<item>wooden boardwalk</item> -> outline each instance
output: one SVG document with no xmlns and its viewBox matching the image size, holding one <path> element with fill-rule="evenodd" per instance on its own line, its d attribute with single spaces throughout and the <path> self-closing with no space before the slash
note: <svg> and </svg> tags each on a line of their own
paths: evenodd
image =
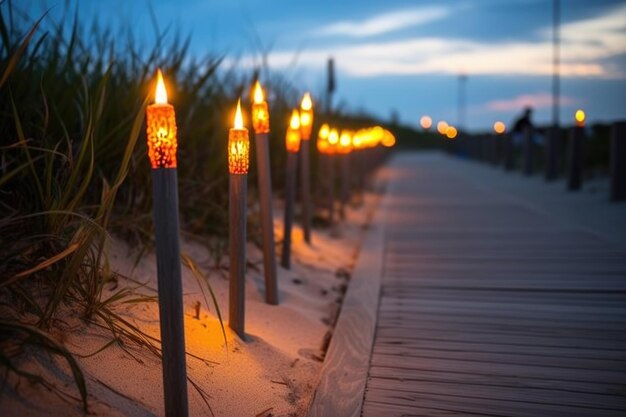
<svg viewBox="0 0 626 417">
<path fill-rule="evenodd" d="M 486 168 L 442 156 L 407 154 L 393 159 L 387 203 L 387 225 L 381 295 L 373 350 L 362 409 L 363 417 L 479 415 L 498 416 L 626 416 L 626 251 L 623 246 L 562 220 L 558 213 L 547 213 L 511 190 L 507 193 L 479 178 Z M 508 175 L 494 170 L 491 177 Z"/>
</svg>

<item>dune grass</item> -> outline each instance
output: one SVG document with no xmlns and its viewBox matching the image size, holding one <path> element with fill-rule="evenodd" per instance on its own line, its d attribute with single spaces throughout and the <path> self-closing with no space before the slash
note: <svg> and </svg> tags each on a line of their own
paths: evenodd
<svg viewBox="0 0 626 417">
<path fill-rule="evenodd" d="M 153 246 L 150 174 L 144 139 L 144 113 L 152 94 L 152 80 L 157 67 L 162 68 L 168 80 L 168 93 L 176 108 L 179 133 L 179 175 L 181 234 L 203 242 L 218 266 L 226 248 L 228 184 L 226 142 L 233 104 L 250 86 L 256 73 L 245 74 L 222 66 L 222 57 L 209 55 L 201 59 L 188 54 L 189 39 L 175 34 L 154 32 L 155 43 L 148 48 L 136 41 L 131 30 L 121 36 L 95 24 L 87 27 L 69 10 L 58 22 L 46 15 L 36 19 L 19 9 L 18 2 L 0 2 L 0 133 L 0 312 L 0 368 L 52 389 L 57 389 L 37 375 L 23 371 L 19 365 L 26 344 L 65 358 L 74 378 L 83 407 L 87 410 L 87 391 L 84 376 L 74 355 L 52 336 L 51 329 L 63 325 L 66 314 L 74 314 L 86 323 L 106 329 L 112 338 L 102 349 L 115 344 L 123 348 L 130 342 L 159 357 L 161 344 L 116 312 L 120 304 L 154 302 L 156 297 L 143 291 L 143 284 L 118 275 L 109 265 L 108 254 L 112 234 L 138 248 L 138 256 Z M 264 84 L 273 92 L 271 145 L 272 175 L 279 190 L 284 176 L 284 134 L 290 109 L 298 100 L 299 91 L 277 74 Z M 207 306 L 212 303 L 221 322 L 221 312 L 205 275 L 191 258 L 183 255 L 183 263 L 199 281 Z M 256 167 L 252 158 L 249 177 L 251 205 L 255 205 Z M 249 239 L 259 242 L 260 229 L 252 212 Z M 335 123 L 356 124 L 362 120 L 336 116 Z M 207 396 L 197 382 L 191 381 L 207 404 Z"/>
</svg>

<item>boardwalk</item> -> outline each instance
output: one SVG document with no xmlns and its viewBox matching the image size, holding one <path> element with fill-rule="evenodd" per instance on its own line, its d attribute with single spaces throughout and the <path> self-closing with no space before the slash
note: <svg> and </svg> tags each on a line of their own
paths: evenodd
<svg viewBox="0 0 626 417">
<path fill-rule="evenodd" d="M 505 183 L 491 184 L 490 178 L 506 178 L 507 174 L 440 155 L 403 155 L 394 160 L 387 202 L 387 231 L 379 312 L 362 413 L 366 417 L 397 415 L 425 416 L 474 415 L 507 416 L 626 416 L 626 248 L 618 240 L 625 234 L 626 207 L 612 207 L 604 216 L 624 215 L 614 221 L 603 217 L 603 225 L 594 225 L 603 200 L 587 213 L 567 209 L 567 201 L 559 201 L 554 192 L 542 202 L 523 189 L 513 189 Z M 563 185 L 540 184 L 547 190 Z M 519 179 L 519 184 L 539 180 Z"/>
</svg>

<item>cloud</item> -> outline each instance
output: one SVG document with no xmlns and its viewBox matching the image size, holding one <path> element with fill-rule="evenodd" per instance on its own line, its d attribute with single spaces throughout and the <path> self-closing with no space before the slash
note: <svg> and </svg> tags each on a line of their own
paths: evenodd
<svg viewBox="0 0 626 417">
<path fill-rule="evenodd" d="M 338 68 L 349 75 L 356 77 L 370 77 L 390 75 L 451 74 L 465 73 L 471 75 L 526 75 L 543 76 L 552 74 L 552 52 L 551 33 L 542 31 L 540 41 L 514 41 L 493 43 L 443 38 L 408 38 L 391 41 L 378 42 L 374 41 L 342 44 L 324 48 L 306 50 L 299 53 L 292 51 L 279 51 L 269 54 L 268 61 L 272 68 L 287 68 L 293 65 L 295 55 L 299 64 L 308 69 L 322 70 L 329 55 L 336 58 Z M 610 58 L 626 53 L 626 5 L 621 5 L 607 14 L 563 25 L 562 32 L 561 65 L 561 76 L 568 77 L 624 78 L 623 68 L 610 64 Z M 365 32 L 373 33 L 374 29 L 369 28 Z M 384 25 L 379 25 L 377 30 L 382 30 Z M 366 22 L 377 21 L 377 17 Z M 245 58 L 240 63 L 247 64 Z"/>
<path fill-rule="evenodd" d="M 360 21 L 340 21 L 324 26 L 312 33 L 317 36 L 343 36 L 359 38 L 383 34 L 414 26 L 417 26 L 443 18 L 449 15 L 449 9 L 442 7 L 422 7 L 395 11 L 387 13 L 368 19 Z"/>
<path fill-rule="evenodd" d="M 533 94 L 522 95 L 509 99 L 491 101 L 485 104 L 482 108 L 493 111 L 501 112 L 516 111 L 526 107 L 531 107 L 535 109 L 548 108 L 552 106 L 552 95 L 547 92 L 541 92 Z M 574 97 L 561 96 L 560 101 L 561 105 L 573 105 L 579 102 Z"/>
</svg>

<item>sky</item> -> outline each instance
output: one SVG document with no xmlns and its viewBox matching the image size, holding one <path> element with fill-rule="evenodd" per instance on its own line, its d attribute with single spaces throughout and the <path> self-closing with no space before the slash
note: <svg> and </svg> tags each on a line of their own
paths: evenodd
<svg viewBox="0 0 626 417">
<path fill-rule="evenodd" d="M 327 59 L 333 56 L 337 74 L 334 105 L 350 111 L 366 112 L 387 121 L 395 111 L 402 123 L 417 126 L 422 115 L 460 125 L 471 131 L 487 129 L 498 119 L 510 124 L 525 106 L 533 106 L 535 123 L 548 124 L 552 119 L 552 0 L 247 0 L 31 0 L 33 13 L 54 5 L 53 14 L 68 6 L 78 8 L 80 16 L 87 21 L 96 18 L 113 25 L 132 26 L 145 42 L 154 42 L 154 24 L 147 10 L 152 9 L 159 29 L 174 28 L 191 35 L 191 53 L 200 57 L 212 54 L 225 56 L 225 65 L 247 70 L 258 67 L 265 55 L 269 71 L 282 73 L 287 79 L 304 90 L 310 90 L 319 97 L 325 91 Z M 584 108 L 590 122 L 626 119 L 626 0 L 561 0 L 561 123 L 571 124 L 576 108 Z M 460 119 L 458 101 L 462 82 L 466 106 Z"/>
</svg>

